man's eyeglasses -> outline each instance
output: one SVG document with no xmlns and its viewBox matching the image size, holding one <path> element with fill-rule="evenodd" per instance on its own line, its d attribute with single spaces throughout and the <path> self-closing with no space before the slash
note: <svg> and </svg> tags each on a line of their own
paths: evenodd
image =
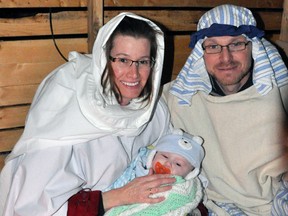
<svg viewBox="0 0 288 216">
<path fill-rule="evenodd" d="M 115 57 L 109 56 L 109 59 L 117 65 L 117 67 L 121 68 L 122 69 L 127 69 L 132 66 L 132 65 L 134 62 L 139 70 L 149 70 L 154 66 L 155 62 L 154 60 L 150 59 L 144 59 L 135 61 L 130 59 L 118 57 Z"/>
<path fill-rule="evenodd" d="M 223 48 L 223 47 L 227 47 L 227 49 L 231 52 L 241 51 L 245 49 L 246 47 L 250 42 L 251 41 L 246 42 L 241 42 L 231 43 L 227 45 L 223 45 L 215 44 L 204 46 L 202 43 L 202 47 L 204 51 L 208 54 L 214 54 L 221 53 Z"/>
</svg>

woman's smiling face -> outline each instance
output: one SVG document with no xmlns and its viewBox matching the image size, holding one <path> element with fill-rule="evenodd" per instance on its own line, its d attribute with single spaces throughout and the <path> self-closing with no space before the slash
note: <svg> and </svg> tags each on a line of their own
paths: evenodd
<svg viewBox="0 0 288 216">
<path fill-rule="evenodd" d="M 111 65 L 114 75 L 114 82 L 122 96 L 122 101 L 119 103 L 122 105 L 127 105 L 133 99 L 139 97 L 142 91 L 146 84 L 148 79 L 151 72 L 151 67 L 144 67 L 140 66 L 138 62 L 132 62 L 131 66 L 126 67 L 122 67 L 121 64 L 122 61 L 130 60 L 135 61 L 150 61 L 150 43 L 148 39 L 144 38 L 137 38 L 123 35 L 119 35 L 115 37 L 113 43 L 113 47 L 110 54 L 111 58 L 117 58 L 118 62 L 114 61 L 111 61 Z"/>
</svg>

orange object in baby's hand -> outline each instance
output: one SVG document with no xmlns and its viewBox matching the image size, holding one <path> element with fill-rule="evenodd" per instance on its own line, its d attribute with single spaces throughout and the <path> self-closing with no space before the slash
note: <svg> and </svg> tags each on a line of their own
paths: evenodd
<svg viewBox="0 0 288 216">
<path fill-rule="evenodd" d="M 171 170 L 163 165 L 159 162 L 156 162 L 154 169 L 155 173 L 158 174 L 170 174 L 171 172 Z"/>
</svg>

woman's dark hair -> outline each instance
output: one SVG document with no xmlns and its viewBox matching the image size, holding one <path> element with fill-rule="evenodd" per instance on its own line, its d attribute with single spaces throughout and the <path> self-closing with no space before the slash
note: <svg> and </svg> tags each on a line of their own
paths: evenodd
<svg viewBox="0 0 288 216">
<path fill-rule="evenodd" d="M 105 46 L 106 50 L 106 57 L 108 61 L 112 49 L 114 44 L 113 43 L 116 36 L 121 35 L 126 36 L 130 36 L 136 38 L 146 38 L 150 43 L 150 58 L 154 60 L 156 57 L 157 51 L 157 47 L 156 34 L 159 32 L 156 30 L 145 21 L 136 19 L 127 16 L 123 18 L 123 19 L 111 35 Z M 108 94 L 113 92 L 118 101 L 121 102 L 122 96 L 114 81 L 114 75 L 111 66 L 108 62 L 101 78 L 101 83 L 103 87 L 103 93 Z M 154 65 L 149 76 L 147 82 L 140 95 L 143 99 L 142 101 L 150 100 L 152 93 L 152 84 L 153 80 L 152 79 L 154 71 Z"/>
</svg>

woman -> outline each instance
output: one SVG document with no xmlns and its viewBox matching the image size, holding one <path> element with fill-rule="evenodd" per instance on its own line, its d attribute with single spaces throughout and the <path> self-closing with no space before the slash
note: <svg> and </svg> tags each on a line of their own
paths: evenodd
<svg viewBox="0 0 288 216">
<path fill-rule="evenodd" d="M 54 71 L 42 82 L 37 91 L 27 118 L 24 133 L 7 159 L 1 174 L 0 190 L 1 198 L 0 215 L 67 215 L 68 201 L 70 210 L 74 211 L 73 201 L 78 192 L 84 189 L 93 190 L 94 201 L 93 206 L 102 206 L 101 199 L 105 210 L 118 205 L 143 202 L 154 203 L 162 201 L 164 197 L 156 198 L 149 197 L 151 187 L 156 192 L 168 191 L 172 186 L 161 187 L 161 185 L 176 182 L 170 175 L 153 175 L 136 179 L 125 187 L 103 193 L 100 192 L 117 179 L 137 153 L 138 148 L 157 142 L 158 138 L 169 131 L 169 113 L 164 103 L 158 100 L 158 92 L 160 84 L 164 51 L 164 41 L 162 32 L 154 23 L 146 19 L 130 13 L 121 13 L 100 29 L 93 48 L 93 56 L 85 55 L 74 52 L 70 54 L 70 61 Z"/>
</svg>

